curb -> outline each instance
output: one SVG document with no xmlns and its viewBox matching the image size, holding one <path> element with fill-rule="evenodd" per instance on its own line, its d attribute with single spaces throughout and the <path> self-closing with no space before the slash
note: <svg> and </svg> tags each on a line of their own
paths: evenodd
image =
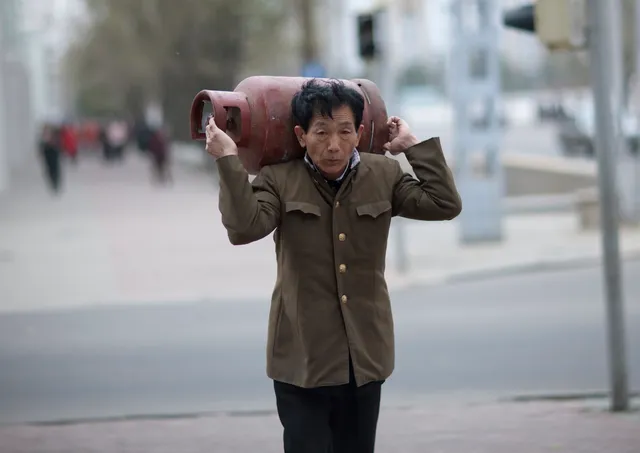
<svg viewBox="0 0 640 453">
<path fill-rule="evenodd" d="M 602 257 L 585 256 L 562 259 L 552 260 L 543 260 L 500 267 L 488 270 L 483 270 L 454 273 L 447 277 L 446 281 L 452 283 L 497 278 L 503 276 L 510 276 L 522 274 L 578 269 L 598 267 L 602 266 Z M 635 250 L 620 254 L 622 262 L 640 260 L 640 250 Z"/>
<path fill-rule="evenodd" d="M 586 392 L 547 394 L 542 394 L 518 395 L 502 398 L 497 401 L 502 402 L 513 402 L 517 403 L 540 402 L 566 402 L 590 400 L 598 400 L 609 399 L 610 395 L 609 391 L 589 391 L 591 392 Z M 640 398 L 640 392 L 636 391 L 629 391 L 629 399 L 633 399 Z"/>
<path fill-rule="evenodd" d="M 420 276 L 420 271 L 416 271 L 414 275 L 396 276 L 389 284 L 390 289 L 400 290 L 420 286 L 434 286 L 488 280 L 518 275 L 591 268 L 602 266 L 602 257 L 583 256 L 561 259 L 551 259 L 526 262 L 494 267 L 487 269 L 480 269 L 446 272 L 439 275 Z M 640 261 L 640 250 L 633 250 L 621 253 L 622 262 Z"/>
</svg>

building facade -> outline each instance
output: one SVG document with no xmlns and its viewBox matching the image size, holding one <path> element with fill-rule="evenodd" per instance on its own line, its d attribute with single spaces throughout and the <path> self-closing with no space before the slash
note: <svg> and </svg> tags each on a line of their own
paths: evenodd
<svg viewBox="0 0 640 453">
<path fill-rule="evenodd" d="M 44 2 L 37 0 L 0 0 L 0 192 L 8 188 L 12 174 L 34 155 L 39 127 L 44 121 L 60 121 L 68 109 L 61 70 L 61 60 L 72 38 L 74 29 L 72 23 L 82 11 L 82 0 L 51 0 Z"/>
<path fill-rule="evenodd" d="M 19 167 L 33 143 L 33 124 L 30 103 L 31 95 L 28 68 L 25 59 L 25 42 L 21 27 L 22 19 L 22 6 L 19 0 L 1 0 L 0 5 L 0 193 L 6 190 L 9 186 L 12 172 Z"/>
</svg>

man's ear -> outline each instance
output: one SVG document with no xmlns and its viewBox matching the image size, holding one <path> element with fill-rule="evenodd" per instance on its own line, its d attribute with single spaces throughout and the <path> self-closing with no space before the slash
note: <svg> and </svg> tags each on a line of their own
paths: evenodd
<svg viewBox="0 0 640 453">
<path fill-rule="evenodd" d="M 356 146 L 358 146 L 364 130 L 364 125 L 362 124 L 358 127 L 357 134 L 357 141 Z"/>
<path fill-rule="evenodd" d="M 305 133 L 304 129 L 301 126 L 297 125 L 294 128 L 294 132 L 297 138 L 300 145 L 304 148 L 306 147 Z"/>
</svg>

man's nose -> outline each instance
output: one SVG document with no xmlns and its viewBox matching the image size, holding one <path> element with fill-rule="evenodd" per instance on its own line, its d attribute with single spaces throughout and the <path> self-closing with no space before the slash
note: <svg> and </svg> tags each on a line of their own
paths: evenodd
<svg viewBox="0 0 640 453">
<path fill-rule="evenodd" d="M 339 143 L 339 139 L 338 134 L 333 134 L 330 136 L 329 145 L 329 151 L 336 152 L 340 150 Z"/>
</svg>

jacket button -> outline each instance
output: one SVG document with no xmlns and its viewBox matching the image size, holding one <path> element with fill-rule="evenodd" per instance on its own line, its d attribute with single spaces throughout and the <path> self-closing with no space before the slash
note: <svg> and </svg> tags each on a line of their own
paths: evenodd
<svg viewBox="0 0 640 453">
<path fill-rule="evenodd" d="M 346 239 L 346 235 L 344 233 L 340 233 L 338 236 L 339 241 L 344 242 Z"/>
<path fill-rule="evenodd" d="M 335 202 L 335 206 L 337 209 L 340 205 L 340 202 L 338 201 Z"/>
<path fill-rule="evenodd" d="M 347 266 L 345 264 L 341 264 L 340 263 L 339 268 L 340 273 L 345 273 L 347 269 Z"/>
<path fill-rule="evenodd" d="M 344 294 L 341 298 L 341 302 L 344 304 L 346 304 L 348 300 L 347 296 L 345 295 Z"/>
</svg>

